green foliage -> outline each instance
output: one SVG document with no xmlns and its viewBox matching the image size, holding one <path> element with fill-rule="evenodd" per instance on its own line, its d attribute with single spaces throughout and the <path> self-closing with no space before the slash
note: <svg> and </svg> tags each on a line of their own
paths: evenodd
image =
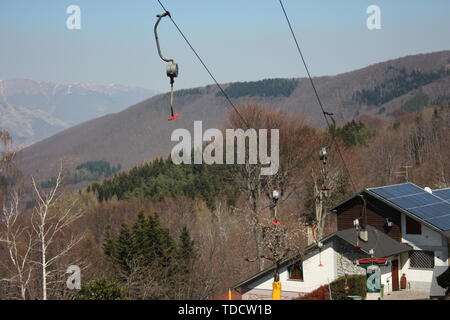
<svg viewBox="0 0 450 320">
<path fill-rule="evenodd" d="M 189 272 L 188 267 L 193 259 L 195 259 L 194 245 L 187 228 L 183 228 L 178 244 L 171 236 L 168 229 L 164 228 L 161 224 L 157 214 L 146 217 L 141 211 L 130 229 L 126 224 L 122 224 L 119 234 L 114 237 L 108 229 L 103 248 L 105 254 L 111 257 L 115 265 L 119 267 L 124 274 L 129 274 L 137 269 L 144 268 L 149 266 L 164 273 L 169 270 L 172 276 L 176 276 L 177 272 Z"/>
<path fill-rule="evenodd" d="M 113 240 L 112 244 L 108 251 L 110 252 L 111 256 L 118 265 L 127 273 L 131 272 L 133 268 L 134 262 L 134 254 L 137 248 L 134 245 L 129 228 L 126 224 L 122 224 L 121 229 L 119 235 L 115 241 Z"/>
<path fill-rule="evenodd" d="M 98 181 L 111 176 L 120 171 L 121 165 L 119 164 L 115 167 L 106 161 L 89 161 L 84 163 L 83 163 L 76 167 L 75 170 L 69 173 L 68 183 L 72 184 L 76 184 L 81 182 L 92 181 Z M 41 188 L 53 188 L 56 184 L 56 177 L 52 177 L 46 181 L 41 182 L 40 185 Z"/>
<path fill-rule="evenodd" d="M 434 106 L 442 106 L 449 102 L 450 100 L 450 95 L 446 95 L 442 96 L 439 96 L 438 98 L 431 102 L 431 105 Z M 450 102 L 449 105 L 450 107 Z"/>
<path fill-rule="evenodd" d="M 450 72 L 445 70 L 441 70 L 436 72 L 426 73 L 415 70 L 408 74 L 405 69 L 397 69 L 390 67 L 387 71 L 393 70 L 396 74 L 396 75 L 371 89 L 364 89 L 355 93 L 352 98 L 356 103 L 361 104 L 372 105 L 379 106 L 405 94 L 420 87 L 428 84 L 449 74 Z"/>
<path fill-rule="evenodd" d="M 153 161 L 132 169 L 129 172 L 116 174 L 112 179 L 104 181 L 100 184 L 96 183 L 89 187 L 87 191 L 94 191 L 99 201 L 106 201 L 115 197 L 119 200 L 141 197 L 153 201 L 160 201 L 166 198 L 185 196 L 194 199 L 196 198 L 204 200 L 211 209 L 214 205 L 214 200 L 219 196 L 223 196 L 231 202 L 234 199 L 237 192 L 233 185 L 233 181 L 226 181 L 222 178 L 227 169 L 225 165 L 208 165 L 204 164 L 198 165 L 174 165 L 170 158 L 166 160 L 158 159 Z"/>
<path fill-rule="evenodd" d="M 182 230 L 179 241 L 178 256 L 180 263 L 180 272 L 184 273 L 188 273 L 191 262 L 195 260 L 194 241 L 191 239 L 189 231 L 185 226 Z"/>
<path fill-rule="evenodd" d="M 360 296 L 365 298 L 367 293 L 366 280 L 366 275 L 348 275 L 346 280 L 345 276 L 340 277 L 331 283 L 332 299 L 335 300 L 352 300 L 347 296 Z M 347 284 L 349 288 L 348 292 L 344 289 Z"/>
<path fill-rule="evenodd" d="M 53 177 L 49 179 L 45 181 L 44 181 L 39 184 L 41 188 L 53 188 L 56 184 L 56 177 Z"/>
<path fill-rule="evenodd" d="M 342 127 L 337 129 L 336 133 L 338 137 L 339 137 L 349 146 L 363 145 L 371 138 L 376 135 L 376 131 L 371 130 L 367 129 L 363 123 L 359 121 L 351 120 L 353 121 L 349 122 Z"/>
<path fill-rule="evenodd" d="M 117 165 L 117 167 L 111 166 L 110 162 L 104 161 L 88 161 L 77 166 L 75 170 L 72 174 L 70 178 L 70 183 L 75 184 L 80 182 L 89 181 L 98 181 L 111 176 L 118 172 L 121 168 L 120 164 Z"/>
<path fill-rule="evenodd" d="M 230 84 L 224 91 L 232 98 L 237 98 L 247 96 L 278 97 L 282 96 L 289 97 L 298 85 L 298 81 L 294 79 L 265 79 L 265 80 L 253 82 L 238 82 Z M 222 95 L 222 92 L 217 93 L 218 96 Z"/>
<path fill-rule="evenodd" d="M 106 279 L 107 278 L 100 278 L 89 282 L 83 285 L 81 289 L 77 294 L 76 299 L 79 300 L 125 300 L 127 297 L 127 290 L 123 287 L 119 281 Z"/>
<path fill-rule="evenodd" d="M 403 104 L 402 109 L 409 112 L 417 112 L 423 110 L 423 108 L 427 106 L 429 102 L 429 98 L 428 95 L 421 93 L 416 94 L 414 97 Z"/>
<path fill-rule="evenodd" d="M 198 88 L 194 88 L 192 89 L 184 89 L 175 91 L 174 94 L 177 98 L 178 97 L 190 95 L 196 95 L 201 94 L 201 90 Z"/>
</svg>

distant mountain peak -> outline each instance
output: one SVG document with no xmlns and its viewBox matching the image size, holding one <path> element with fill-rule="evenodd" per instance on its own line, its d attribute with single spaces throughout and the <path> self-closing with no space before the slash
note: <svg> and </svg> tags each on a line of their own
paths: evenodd
<svg viewBox="0 0 450 320">
<path fill-rule="evenodd" d="M 16 146 L 25 146 L 48 137 L 71 126 L 111 113 L 119 112 L 131 105 L 153 96 L 158 91 L 116 84 L 105 85 L 92 83 L 71 83 L 65 84 L 33 80 L 24 78 L 0 79 L 0 107 L 1 111 L 0 122 L 0 128 L 7 129 L 12 136 Z"/>
</svg>

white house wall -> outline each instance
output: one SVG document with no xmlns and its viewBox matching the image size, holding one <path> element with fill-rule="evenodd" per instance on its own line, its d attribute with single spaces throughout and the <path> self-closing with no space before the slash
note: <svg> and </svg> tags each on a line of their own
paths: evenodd
<svg viewBox="0 0 450 320">
<path fill-rule="evenodd" d="M 304 280 L 290 280 L 287 267 L 282 268 L 280 271 L 280 279 L 282 286 L 282 293 L 283 299 L 292 299 L 313 291 L 319 287 L 335 280 L 336 276 L 336 265 L 334 253 L 331 242 L 325 244 L 320 255 L 318 249 L 304 256 L 303 263 L 303 274 Z M 271 273 L 253 283 L 251 288 L 247 288 L 247 292 L 242 297 L 243 300 L 264 299 L 270 299 L 271 297 L 273 278 L 273 273 Z M 319 267 L 320 262 L 322 263 L 323 267 Z"/>
<path fill-rule="evenodd" d="M 408 243 L 414 246 L 419 248 L 424 246 L 426 247 L 430 246 L 434 246 L 441 247 L 442 245 L 442 235 L 436 231 L 431 229 L 428 227 L 422 224 L 422 234 L 416 235 L 406 234 L 406 219 L 404 214 L 402 214 L 401 219 L 402 242 Z"/>
<path fill-rule="evenodd" d="M 392 268 L 390 264 L 387 266 L 380 266 L 381 276 L 381 284 L 384 285 L 385 289 L 385 293 L 392 291 Z"/>
<path fill-rule="evenodd" d="M 286 266 L 280 270 L 280 280 L 282 284 L 282 293 L 283 299 L 291 299 L 312 291 L 323 285 L 327 284 L 340 276 L 345 272 L 349 274 L 362 273 L 360 269 L 350 264 L 353 260 L 361 257 L 355 255 L 353 248 L 350 244 L 344 245 L 341 240 L 335 240 L 326 242 L 319 257 L 319 250 L 317 249 L 304 256 L 303 261 L 303 281 L 295 280 L 289 280 L 289 274 Z M 401 214 L 402 242 L 407 243 L 417 250 L 433 251 L 435 254 L 435 269 L 444 266 L 448 266 L 449 256 L 448 239 L 438 232 L 422 224 L 422 235 L 414 235 L 406 234 L 406 219 L 404 214 Z M 433 280 L 433 270 L 415 269 L 410 269 L 409 258 L 408 252 L 400 254 L 398 257 L 390 257 L 389 260 L 399 259 L 399 281 L 404 273 L 406 275 L 408 287 L 414 290 L 425 291 L 429 291 Z M 273 276 L 272 273 L 258 280 L 253 282 L 252 287 L 241 297 L 244 299 L 271 299 Z M 385 287 L 385 293 L 392 291 L 392 267 L 390 263 L 387 267 L 381 267 L 381 282 Z M 318 267 L 321 262 L 324 267 Z"/>
<path fill-rule="evenodd" d="M 435 254 L 435 265 L 436 267 L 448 265 L 448 251 L 447 238 L 443 236 L 439 233 L 422 224 L 422 235 L 414 235 L 406 234 L 406 219 L 403 213 L 401 219 L 402 225 L 402 241 L 411 245 L 416 250 L 433 251 Z M 433 278 L 433 270 L 415 269 L 410 268 L 410 262 L 408 254 L 406 253 L 401 255 L 402 264 L 399 273 L 399 278 L 405 273 L 408 285 L 412 290 L 418 290 L 429 291 Z"/>
</svg>

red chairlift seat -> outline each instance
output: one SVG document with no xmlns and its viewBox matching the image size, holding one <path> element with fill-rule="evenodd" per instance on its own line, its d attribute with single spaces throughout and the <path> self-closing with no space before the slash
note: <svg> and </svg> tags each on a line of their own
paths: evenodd
<svg viewBox="0 0 450 320">
<path fill-rule="evenodd" d="M 174 115 L 168 118 L 167 120 L 170 121 L 174 120 L 180 117 L 180 114 L 174 114 Z"/>
</svg>

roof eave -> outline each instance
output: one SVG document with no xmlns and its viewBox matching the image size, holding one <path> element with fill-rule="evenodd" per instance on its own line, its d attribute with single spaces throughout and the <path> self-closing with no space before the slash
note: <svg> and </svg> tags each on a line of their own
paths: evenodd
<svg viewBox="0 0 450 320">
<path fill-rule="evenodd" d="M 354 194 L 348 198 L 344 200 L 343 200 L 336 205 L 331 208 L 328 209 L 328 211 L 333 211 L 335 210 L 344 204 L 358 196 L 359 196 L 367 190 L 365 189 L 363 189 L 363 190 Z"/>
<path fill-rule="evenodd" d="M 235 290 L 239 288 L 245 287 L 245 285 L 249 283 L 259 279 L 274 271 L 276 267 L 277 266 L 273 265 L 259 272 L 251 277 L 231 287 L 232 290 Z M 292 262 L 293 263 L 297 262 L 301 257 L 300 254 L 298 254 L 285 259 L 280 263 L 280 268 L 282 268 L 288 265 Z"/>
</svg>

